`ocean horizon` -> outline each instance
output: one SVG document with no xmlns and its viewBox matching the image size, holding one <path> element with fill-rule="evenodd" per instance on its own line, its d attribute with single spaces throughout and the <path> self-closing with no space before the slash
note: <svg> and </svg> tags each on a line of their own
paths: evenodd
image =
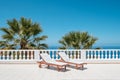
<svg viewBox="0 0 120 80">
<path fill-rule="evenodd" d="M 98 47 L 102 49 L 120 49 L 120 46 L 93 46 L 92 50 L 93 49 L 94 49 Z M 58 49 L 60 47 L 56 46 L 53 46 L 49 47 L 49 49 Z"/>
</svg>

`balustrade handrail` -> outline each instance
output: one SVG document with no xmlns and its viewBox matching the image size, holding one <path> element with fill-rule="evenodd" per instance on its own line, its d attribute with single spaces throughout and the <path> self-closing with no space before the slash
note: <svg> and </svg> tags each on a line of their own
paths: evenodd
<svg viewBox="0 0 120 80">
<path fill-rule="evenodd" d="M 55 53 L 60 52 L 61 52 L 61 51 L 66 53 L 70 59 L 78 59 L 83 60 L 88 62 L 93 61 L 94 64 L 96 60 L 97 61 L 99 62 L 99 60 L 104 62 L 105 61 L 107 60 L 112 61 L 116 61 L 120 62 L 120 49 L 68 49 L 64 50 L 58 49 L 48 49 L 44 50 L 32 49 L 34 50 L 30 49 L 28 50 L 0 50 L 0 61 L 6 60 L 7 61 L 12 61 L 10 60 L 14 61 L 18 60 L 20 61 L 24 61 L 28 60 L 26 61 L 30 60 L 37 61 L 41 60 L 40 56 L 38 55 L 41 53 L 45 53 L 45 52 L 49 53 L 51 58 L 54 59 L 60 59 L 60 56 Z"/>
</svg>

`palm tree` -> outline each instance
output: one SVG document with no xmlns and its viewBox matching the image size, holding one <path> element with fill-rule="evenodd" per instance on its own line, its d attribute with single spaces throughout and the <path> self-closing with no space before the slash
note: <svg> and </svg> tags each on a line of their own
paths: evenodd
<svg viewBox="0 0 120 80">
<path fill-rule="evenodd" d="M 92 48 L 93 44 L 97 41 L 97 38 L 94 37 L 89 35 L 88 32 L 76 32 L 72 31 L 74 32 L 70 32 L 64 36 L 63 36 L 61 40 L 59 40 L 59 42 L 62 46 L 61 45 L 60 49 L 88 49 Z"/>
<path fill-rule="evenodd" d="M 8 44 L 8 42 L 6 41 L 0 41 L 0 47 L 3 49 L 15 49 L 15 44 Z"/>
<path fill-rule="evenodd" d="M 0 41 L 3 43 L 4 42 L 5 44 L 3 45 L 5 48 L 6 44 L 13 45 L 13 46 L 10 47 L 12 48 L 17 48 L 19 47 L 21 49 L 32 49 L 30 48 L 35 49 L 41 49 L 49 47 L 46 45 L 48 44 L 42 43 L 40 43 L 41 41 L 46 39 L 48 37 L 44 35 L 42 37 L 40 34 L 42 31 L 41 26 L 37 23 L 36 22 L 34 23 L 30 20 L 32 19 L 27 19 L 23 17 L 21 17 L 21 19 L 19 21 L 15 19 L 9 20 L 8 19 L 7 23 L 9 27 L 10 28 L 6 28 L 4 27 L 0 29 L 6 34 L 1 35 L 3 36 L 2 37 L 4 41 Z"/>
</svg>

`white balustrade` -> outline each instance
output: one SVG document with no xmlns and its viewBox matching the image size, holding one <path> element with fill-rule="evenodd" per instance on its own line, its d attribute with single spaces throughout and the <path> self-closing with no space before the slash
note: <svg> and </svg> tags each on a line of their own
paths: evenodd
<svg viewBox="0 0 120 80">
<path fill-rule="evenodd" d="M 12 61 L 37 61 L 41 60 L 40 56 L 38 55 L 41 53 L 48 53 L 52 59 L 60 59 L 60 56 L 57 55 L 58 52 L 65 52 L 71 60 L 72 59 L 78 59 L 83 60 L 88 62 L 92 61 L 94 63 L 95 61 L 98 62 L 96 61 L 100 62 L 109 61 L 116 62 L 114 61 L 120 62 L 120 49 L 102 49 L 98 50 L 94 49 L 76 50 L 59 50 L 55 49 L 57 50 L 0 50 L 0 61 L 1 63 L 4 59 L 4 61 L 9 61 L 7 62 Z"/>
</svg>

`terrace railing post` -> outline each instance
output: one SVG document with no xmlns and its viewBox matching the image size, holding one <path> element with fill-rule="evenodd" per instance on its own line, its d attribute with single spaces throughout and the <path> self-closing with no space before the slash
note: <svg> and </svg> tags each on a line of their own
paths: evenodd
<svg viewBox="0 0 120 80">
<path fill-rule="evenodd" d="M 40 59 L 39 54 L 39 50 L 35 50 L 34 53 L 35 57 L 35 61 L 41 60 Z"/>
<path fill-rule="evenodd" d="M 86 60 L 86 50 L 81 50 L 81 60 Z"/>
</svg>

